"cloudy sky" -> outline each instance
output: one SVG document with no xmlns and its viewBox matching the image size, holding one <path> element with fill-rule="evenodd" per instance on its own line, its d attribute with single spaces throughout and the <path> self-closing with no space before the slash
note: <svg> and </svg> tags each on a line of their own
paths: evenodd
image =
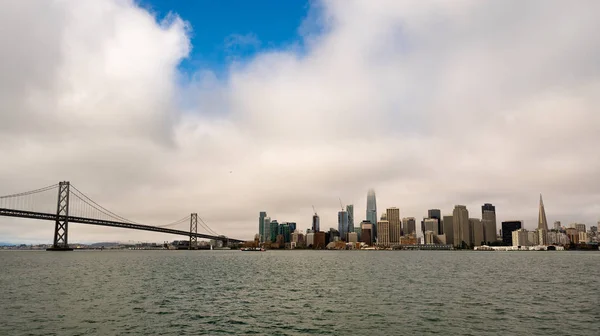
<svg viewBox="0 0 600 336">
<path fill-rule="evenodd" d="M 549 221 L 596 223 L 600 218 L 600 9 L 600 1 L 491 1 L 469 0 L 446 1 L 350 0 L 292 1 L 277 5 L 277 1 L 258 1 L 252 7 L 240 1 L 181 3 L 115 0 L 97 1 L 0 1 L 0 20 L 7 29 L 0 30 L 0 195 L 30 190 L 67 180 L 103 206 L 137 222 L 160 225 L 196 212 L 218 233 L 249 240 L 257 231 L 258 213 L 262 210 L 280 221 L 296 221 L 302 230 L 309 226 L 314 204 L 324 227 L 337 227 L 338 203 L 354 204 L 357 222 L 365 217 L 367 189 L 376 189 L 379 212 L 392 205 L 400 208 L 401 216 L 423 217 L 430 207 L 449 214 L 455 204 L 467 204 L 472 217 L 481 217 L 481 203 L 495 203 L 499 220 L 521 219 L 529 229 L 535 227 L 539 194 L 543 194 Z M 69 241 L 172 241 L 176 236 L 72 224 Z M 0 241 L 51 242 L 53 229 L 52 222 L 0 218 Z"/>
</svg>

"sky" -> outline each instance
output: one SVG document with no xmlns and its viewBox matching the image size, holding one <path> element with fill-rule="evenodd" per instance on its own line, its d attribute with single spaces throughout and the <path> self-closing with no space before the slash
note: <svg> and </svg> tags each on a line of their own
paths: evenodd
<svg viewBox="0 0 600 336">
<path fill-rule="evenodd" d="M 536 227 L 539 195 L 543 193 L 548 222 L 596 224 L 600 219 L 600 114 L 596 111 L 600 101 L 600 2 L 581 0 L 576 7 L 561 0 L 503 1 L 484 0 L 432 1 L 364 0 L 262 1 L 31 1 L 0 2 L 0 19 L 9 29 L 0 30 L 0 154 L 0 196 L 30 190 L 67 180 L 104 207 L 133 221 L 155 225 L 169 223 L 195 211 L 218 233 L 249 240 L 257 233 L 259 211 L 266 211 L 273 220 L 298 222 L 298 228 L 308 229 L 315 205 L 323 228 L 336 227 L 340 202 L 354 205 L 356 224 L 365 217 L 367 189 L 375 188 L 379 213 L 392 206 L 400 208 L 401 217 L 423 218 L 431 207 L 450 215 L 455 204 L 467 205 L 471 217 L 480 218 L 482 203 L 494 203 L 499 220 L 523 220 L 527 229 Z M 163 234 L 72 224 L 68 235 L 71 242 L 118 241 L 163 241 L 181 238 Z M 0 241 L 46 243 L 52 240 L 53 223 L 0 217 Z"/>
</svg>

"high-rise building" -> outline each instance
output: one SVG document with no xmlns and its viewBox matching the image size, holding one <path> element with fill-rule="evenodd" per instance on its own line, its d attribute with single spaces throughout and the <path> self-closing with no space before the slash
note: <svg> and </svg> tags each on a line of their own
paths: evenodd
<svg viewBox="0 0 600 336">
<path fill-rule="evenodd" d="M 390 224 L 388 220 L 382 219 L 377 223 L 377 230 L 378 234 L 377 239 L 377 244 L 381 246 L 390 246 Z"/>
<path fill-rule="evenodd" d="M 315 213 L 312 217 L 312 224 L 311 229 L 312 227 L 313 232 L 316 232 L 320 231 L 320 219 L 317 213 L 315 211 Z"/>
<path fill-rule="evenodd" d="M 376 239 L 377 235 L 377 230 L 376 226 L 377 222 L 377 216 L 376 197 L 375 192 L 373 189 L 369 189 L 368 192 L 367 197 L 366 220 L 370 221 L 373 225 L 372 239 Z"/>
<path fill-rule="evenodd" d="M 574 223 L 574 228 L 579 232 L 586 232 L 586 225 L 584 224 L 580 224 L 576 223 L 575 225 Z"/>
<path fill-rule="evenodd" d="M 453 216 L 449 215 L 445 216 L 443 216 L 443 223 L 444 231 L 443 231 L 446 237 L 446 240 L 447 244 L 454 244 L 454 239 L 453 220 Z"/>
<path fill-rule="evenodd" d="M 469 223 L 471 234 L 471 239 L 470 245 L 475 246 L 480 246 L 485 243 L 484 238 L 484 230 L 482 222 L 479 219 L 475 218 L 471 218 L 469 219 Z"/>
<path fill-rule="evenodd" d="M 528 231 L 522 228 L 520 228 L 510 232 L 511 236 L 511 242 L 512 242 L 511 246 L 528 246 L 529 242 Z M 503 234 L 504 236 L 504 232 L 503 230 Z"/>
<path fill-rule="evenodd" d="M 271 242 L 271 218 L 267 216 L 267 217 L 264 218 L 263 223 L 263 233 L 262 242 Z"/>
<path fill-rule="evenodd" d="M 360 241 L 368 245 L 373 245 L 373 236 L 372 238 L 373 226 L 374 226 L 371 222 L 367 220 L 368 221 L 363 221 L 360 226 L 361 230 Z"/>
<path fill-rule="evenodd" d="M 346 210 L 348 214 L 348 232 L 353 232 L 354 230 L 354 208 L 352 204 L 346 206 Z"/>
<path fill-rule="evenodd" d="M 260 242 L 264 242 L 264 220 L 267 215 L 268 214 L 264 211 L 261 211 L 259 214 L 259 240 Z"/>
<path fill-rule="evenodd" d="M 315 232 L 314 237 L 313 249 L 314 248 L 319 249 L 323 249 L 326 245 L 326 236 L 325 232 L 319 231 L 320 232 Z"/>
<path fill-rule="evenodd" d="M 522 228 L 522 222 L 520 221 L 503 221 L 502 224 L 501 228 L 502 232 L 502 241 L 504 245 L 509 246 L 519 246 L 513 244 L 512 233 L 512 232 Z"/>
<path fill-rule="evenodd" d="M 284 222 L 279 225 L 278 231 L 278 235 L 284 236 L 283 237 L 283 243 L 290 243 L 291 241 L 291 232 L 292 232 L 291 228 L 290 223 L 286 223 Z"/>
<path fill-rule="evenodd" d="M 342 240 L 345 240 L 347 237 L 349 223 L 348 212 L 343 210 L 338 212 L 338 227 L 339 235 Z"/>
<path fill-rule="evenodd" d="M 496 242 L 497 238 L 496 234 L 497 226 L 495 208 L 496 207 L 489 203 L 485 203 L 482 207 L 482 217 L 483 233 L 484 242 L 487 244 L 491 243 Z"/>
<path fill-rule="evenodd" d="M 469 214 L 466 206 L 462 205 L 455 205 L 453 212 L 453 229 L 454 247 L 465 247 L 469 245 L 470 241 L 470 237 Z"/>
<path fill-rule="evenodd" d="M 395 207 L 386 209 L 386 216 L 389 223 L 389 232 L 390 230 L 389 239 L 391 245 L 396 245 L 400 243 L 401 229 L 401 222 L 399 209 Z"/>
<path fill-rule="evenodd" d="M 539 209 L 538 224 L 537 228 L 539 229 L 543 229 L 547 231 L 548 231 L 548 227 L 545 210 L 542 198 L 542 196 L 540 193 Z"/>
<path fill-rule="evenodd" d="M 270 231 L 269 229 L 270 235 L 270 242 L 274 243 L 275 241 L 276 243 L 277 236 L 279 233 L 279 224 L 277 220 L 272 220 L 270 223 Z"/>
<path fill-rule="evenodd" d="M 433 232 L 434 235 L 438 235 L 439 234 L 438 229 L 439 225 L 438 224 L 439 220 L 435 218 L 427 218 L 425 219 L 424 220 L 424 232 L 430 231 Z"/>
<path fill-rule="evenodd" d="M 554 230 L 560 231 L 561 229 L 561 222 L 559 221 L 555 221 L 553 227 Z"/>
<path fill-rule="evenodd" d="M 428 218 L 433 219 L 437 219 L 438 228 L 437 229 L 437 235 L 443 234 L 444 233 L 442 224 L 441 211 L 440 209 L 429 209 L 428 212 Z"/>
<path fill-rule="evenodd" d="M 408 235 L 412 234 L 416 234 L 416 221 L 414 217 L 406 217 L 402 219 L 402 225 L 403 235 L 407 236 Z"/>
</svg>

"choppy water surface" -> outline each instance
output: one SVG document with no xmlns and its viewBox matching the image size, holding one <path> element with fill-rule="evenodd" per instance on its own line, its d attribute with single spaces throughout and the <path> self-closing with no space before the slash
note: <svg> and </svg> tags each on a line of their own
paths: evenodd
<svg viewBox="0 0 600 336">
<path fill-rule="evenodd" d="M 56 253 L 0 251 L 0 335 L 216 335 L 220 334 L 291 335 L 311 334 L 332 335 L 423 335 L 430 334 L 459 335 L 597 335 L 600 328 L 599 309 L 600 252 L 453 252 L 431 251 L 272 251 L 262 252 L 218 251 L 117 251 Z"/>
</svg>

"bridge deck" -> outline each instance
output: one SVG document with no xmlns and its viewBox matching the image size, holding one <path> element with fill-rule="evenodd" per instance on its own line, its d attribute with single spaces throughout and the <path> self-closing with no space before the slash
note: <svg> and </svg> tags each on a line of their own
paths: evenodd
<svg viewBox="0 0 600 336">
<path fill-rule="evenodd" d="M 75 223 L 95 225 L 121 228 L 157 232 L 184 236 L 189 237 L 191 232 L 181 230 L 177 230 L 168 228 L 164 228 L 147 225 L 137 224 L 96 219 L 72 216 L 68 216 L 68 222 Z M 43 220 L 56 221 L 58 215 L 46 213 L 0 208 L 0 216 L 1 216 L 36 219 Z M 209 239 L 234 242 L 244 242 L 242 240 L 225 237 L 210 235 L 198 233 L 194 233 L 193 236 L 203 239 Z M 59 216 L 59 219 L 64 219 L 64 216 Z"/>
</svg>

